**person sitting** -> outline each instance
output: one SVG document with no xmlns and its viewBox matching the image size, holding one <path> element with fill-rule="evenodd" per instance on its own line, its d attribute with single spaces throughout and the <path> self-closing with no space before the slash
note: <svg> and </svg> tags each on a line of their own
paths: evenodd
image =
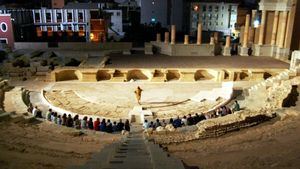
<svg viewBox="0 0 300 169">
<path fill-rule="evenodd" d="M 198 124 L 196 123 L 200 122 L 200 117 L 198 113 L 197 112 L 193 118 L 194 124 Z"/>
<path fill-rule="evenodd" d="M 152 120 L 149 125 L 149 128 L 153 128 L 154 130 L 155 126 L 153 122 Z"/>
<path fill-rule="evenodd" d="M 187 126 L 187 117 L 185 116 L 183 116 L 182 123 L 183 126 Z"/>
<path fill-rule="evenodd" d="M 65 113 L 64 113 L 62 117 L 62 125 L 65 126 L 67 125 L 67 117 Z"/>
<path fill-rule="evenodd" d="M 145 130 L 149 128 L 149 125 L 148 120 L 144 120 L 143 127 L 144 131 Z"/>
<path fill-rule="evenodd" d="M 102 120 L 99 126 L 98 126 L 100 131 L 105 132 L 106 130 L 106 121 L 107 120 L 103 119 Z"/>
<path fill-rule="evenodd" d="M 54 114 L 53 122 L 56 124 L 57 124 L 57 121 L 58 115 L 56 111 Z"/>
<path fill-rule="evenodd" d="M 222 116 L 222 108 L 221 107 L 217 109 L 216 114 L 219 118 L 220 117 Z"/>
<path fill-rule="evenodd" d="M 83 129 L 87 129 L 87 116 L 85 116 L 81 121 L 81 128 Z"/>
<path fill-rule="evenodd" d="M 57 120 L 56 124 L 61 125 L 62 124 L 62 120 L 61 115 L 59 115 L 57 116 Z"/>
<path fill-rule="evenodd" d="M 51 122 L 55 122 L 55 112 L 52 112 L 51 115 Z"/>
<path fill-rule="evenodd" d="M 179 116 L 176 117 L 178 118 L 174 120 L 173 123 L 174 128 L 177 128 L 182 126 L 182 122 L 180 118 L 179 117 Z"/>
<path fill-rule="evenodd" d="M 100 119 L 98 117 L 95 122 L 94 120 L 94 128 L 93 126 L 94 130 L 99 131 Z"/>
<path fill-rule="evenodd" d="M 124 126 L 126 131 L 130 132 L 130 124 L 128 118 L 125 122 L 125 125 Z"/>
<path fill-rule="evenodd" d="M 74 120 L 74 125 L 76 129 L 80 129 L 81 127 L 81 125 L 80 120 L 78 115 L 75 115 Z"/>
<path fill-rule="evenodd" d="M 226 116 L 227 115 L 227 111 L 226 106 L 223 106 L 222 108 L 222 112 L 221 116 Z"/>
<path fill-rule="evenodd" d="M 93 119 L 91 117 L 88 122 L 88 127 L 91 131 L 92 130 L 94 129 L 93 123 Z"/>
<path fill-rule="evenodd" d="M 167 123 L 166 124 L 165 119 L 163 119 L 161 123 L 161 126 L 164 127 L 168 124 Z"/>
<path fill-rule="evenodd" d="M 232 112 L 230 108 L 228 107 L 226 107 L 226 110 L 227 114 L 232 114 Z"/>
<path fill-rule="evenodd" d="M 114 121 L 112 127 L 112 131 L 114 132 L 118 132 L 117 125 L 116 121 Z"/>
<path fill-rule="evenodd" d="M 71 115 L 69 113 L 67 120 L 67 127 L 73 127 L 73 120 Z"/>
<path fill-rule="evenodd" d="M 206 120 L 206 118 L 204 114 L 202 112 L 199 117 L 199 121 L 200 120 L 199 122 L 204 120 Z"/>
<path fill-rule="evenodd" d="M 39 108 L 36 113 L 35 117 L 40 118 L 44 118 L 42 116 L 42 112 Z"/>
<path fill-rule="evenodd" d="M 232 110 L 233 112 L 240 111 L 240 106 L 238 102 L 239 101 L 235 101 L 235 104 L 233 109 Z"/>
<path fill-rule="evenodd" d="M 173 124 L 173 120 L 174 122 L 173 118 L 170 118 L 169 123 L 170 124 L 174 125 Z"/>
<path fill-rule="evenodd" d="M 154 129 L 156 129 L 156 128 L 161 126 L 161 124 L 159 120 L 160 119 L 156 119 L 156 122 L 154 124 Z"/>
<path fill-rule="evenodd" d="M 117 125 L 117 130 L 120 131 L 124 130 L 124 122 L 123 124 L 122 120 L 121 118 Z"/>
<path fill-rule="evenodd" d="M 192 116 L 191 115 L 190 113 L 187 118 L 187 125 L 190 125 L 188 126 L 193 125 L 194 125 L 194 121 Z"/>
<path fill-rule="evenodd" d="M 108 119 L 106 125 L 106 132 L 111 133 L 113 132 L 111 120 L 110 122 L 110 119 Z"/>
<path fill-rule="evenodd" d="M 46 117 L 48 121 L 52 121 L 51 120 L 52 109 L 49 109 L 47 113 Z"/>
</svg>

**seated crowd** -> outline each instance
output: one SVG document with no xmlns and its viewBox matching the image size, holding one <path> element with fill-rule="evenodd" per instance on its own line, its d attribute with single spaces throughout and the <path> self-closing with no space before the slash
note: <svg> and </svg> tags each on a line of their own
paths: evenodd
<svg viewBox="0 0 300 169">
<path fill-rule="evenodd" d="M 130 124 L 128 119 L 127 119 L 124 124 L 120 118 L 118 124 L 115 120 L 113 123 L 110 119 L 105 119 L 103 118 L 100 122 L 100 118 L 95 119 L 93 122 L 93 118 L 89 118 L 85 115 L 83 119 L 79 119 L 79 118 L 78 114 L 73 117 L 72 118 L 71 114 L 66 114 L 60 115 L 56 112 L 52 111 L 52 109 L 49 109 L 46 115 L 46 119 L 58 125 L 79 129 L 88 129 L 98 131 L 107 132 L 109 133 L 120 132 L 123 130 L 130 131 Z M 37 106 L 32 109 L 32 113 L 34 117 L 37 117 L 42 118 L 41 111 L 40 111 L 37 107 Z"/>
<path fill-rule="evenodd" d="M 202 113 L 199 115 L 197 112 L 193 117 L 190 113 L 188 116 L 183 116 L 183 118 L 180 118 L 178 115 L 176 119 L 170 118 L 168 123 L 167 121 L 163 119 L 161 122 L 158 118 L 154 123 L 153 121 L 149 122 L 146 120 L 144 121 L 143 126 L 144 129 L 148 129 L 153 128 L 154 130 L 158 127 L 166 127 L 166 125 L 171 124 L 174 128 L 178 128 L 178 127 L 195 125 L 196 124 L 203 120 L 215 118 L 225 116 L 229 114 L 232 114 L 232 112 L 239 111 L 240 109 L 240 107 L 237 101 L 235 101 L 235 104 L 233 109 L 232 110 L 228 107 L 226 106 L 222 106 L 216 110 L 213 111 L 209 113 L 204 114 Z"/>
</svg>

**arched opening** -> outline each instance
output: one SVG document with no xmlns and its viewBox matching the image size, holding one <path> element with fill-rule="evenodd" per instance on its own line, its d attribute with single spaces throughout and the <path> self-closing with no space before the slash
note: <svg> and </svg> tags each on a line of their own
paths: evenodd
<svg viewBox="0 0 300 169">
<path fill-rule="evenodd" d="M 163 72 L 159 70 L 155 70 L 154 73 L 153 77 L 164 77 L 164 73 Z"/>
<path fill-rule="evenodd" d="M 206 80 L 211 80 L 215 77 L 214 76 L 210 74 L 207 70 L 199 70 L 197 71 L 196 72 L 194 76 L 195 80 L 195 81 Z"/>
<path fill-rule="evenodd" d="M 271 75 L 273 74 L 271 74 L 267 72 L 266 71 L 263 75 L 263 77 L 265 80 L 273 76 Z"/>
<path fill-rule="evenodd" d="M 241 72 L 240 75 L 240 80 L 247 80 L 249 76 L 246 72 Z"/>
<path fill-rule="evenodd" d="M 110 80 L 111 78 L 111 76 L 108 72 L 108 70 L 99 70 L 97 73 L 96 77 L 97 81 L 99 81 Z"/>
<path fill-rule="evenodd" d="M 115 70 L 114 74 L 113 72 L 113 77 L 123 77 L 125 75 L 119 70 Z"/>
<path fill-rule="evenodd" d="M 228 80 L 229 78 L 229 73 L 226 71 L 224 71 L 224 80 Z"/>
<path fill-rule="evenodd" d="M 127 77 L 127 81 L 134 80 L 134 81 L 139 80 L 148 80 L 148 77 L 140 70 L 130 70 L 129 72 L 128 70 Z"/>
<path fill-rule="evenodd" d="M 180 76 L 179 72 L 176 70 L 168 70 L 167 75 L 166 74 L 167 81 L 174 81 L 179 80 Z"/>
<path fill-rule="evenodd" d="M 62 81 L 75 80 L 79 80 L 81 75 L 81 72 L 77 70 L 78 71 L 74 70 L 63 70 L 55 73 L 56 81 Z"/>
</svg>

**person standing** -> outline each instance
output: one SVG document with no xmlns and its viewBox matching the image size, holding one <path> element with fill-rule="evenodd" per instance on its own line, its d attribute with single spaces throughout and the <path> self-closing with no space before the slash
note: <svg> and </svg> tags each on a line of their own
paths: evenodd
<svg viewBox="0 0 300 169">
<path fill-rule="evenodd" d="M 136 90 L 135 91 L 136 98 L 139 105 L 141 105 L 140 101 L 141 99 L 142 92 L 143 90 L 138 86 Z"/>
</svg>

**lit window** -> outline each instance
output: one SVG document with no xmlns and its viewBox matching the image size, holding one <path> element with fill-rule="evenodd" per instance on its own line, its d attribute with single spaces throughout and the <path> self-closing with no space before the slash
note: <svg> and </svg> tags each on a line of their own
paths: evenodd
<svg viewBox="0 0 300 169">
<path fill-rule="evenodd" d="M 155 18 L 151 18 L 151 22 L 156 22 L 156 19 Z"/>
<path fill-rule="evenodd" d="M 4 22 L 3 21 L 0 25 L 1 25 L 0 28 L 2 32 L 7 32 L 7 24 Z"/>
<path fill-rule="evenodd" d="M 155 1 L 152 1 L 152 5 L 156 4 L 155 3 Z"/>
<path fill-rule="evenodd" d="M 199 11 L 199 6 L 198 5 L 194 5 L 193 10 L 195 11 Z"/>
</svg>

